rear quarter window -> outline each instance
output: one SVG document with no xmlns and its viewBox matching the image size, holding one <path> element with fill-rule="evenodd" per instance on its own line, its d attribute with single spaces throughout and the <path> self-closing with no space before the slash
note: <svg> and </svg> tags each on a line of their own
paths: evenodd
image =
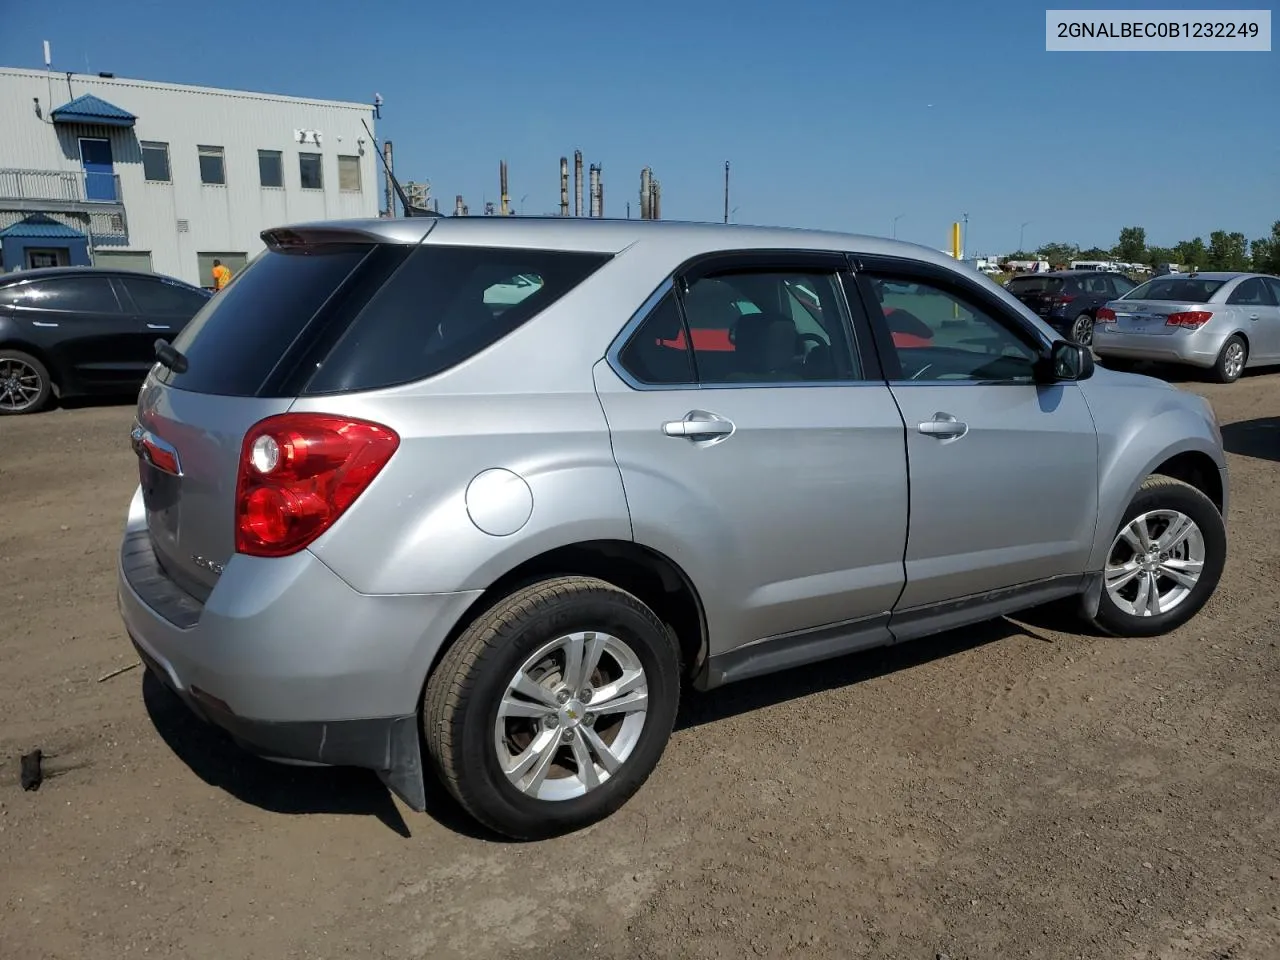
<svg viewBox="0 0 1280 960">
<path fill-rule="evenodd" d="M 302 392 L 311 395 L 382 388 L 425 379 L 465 361 L 529 321 L 589 277 L 609 259 L 608 254 L 424 244 L 416 248 L 367 303 L 323 357 Z"/>
</svg>

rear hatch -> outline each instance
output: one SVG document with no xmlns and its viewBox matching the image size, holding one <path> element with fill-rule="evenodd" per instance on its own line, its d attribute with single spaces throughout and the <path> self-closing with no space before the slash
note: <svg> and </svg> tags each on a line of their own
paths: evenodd
<svg viewBox="0 0 1280 960">
<path fill-rule="evenodd" d="M 1182 330 L 1197 329 L 1212 319 L 1213 307 L 1207 303 L 1222 284 L 1221 280 L 1163 277 L 1147 281 L 1122 298 L 1110 302 L 1107 307 L 1114 315 L 1115 330 L 1128 334 L 1162 336 L 1173 335 Z"/>
<path fill-rule="evenodd" d="M 610 254 L 499 247 L 386 242 L 357 232 L 299 228 L 263 234 L 269 248 L 206 305 L 171 344 L 179 359 L 156 364 L 142 389 L 133 434 L 151 544 L 157 560 L 171 580 L 203 603 L 237 545 L 237 485 L 245 437 L 259 420 L 289 411 L 296 398 L 384 388 L 427 378 L 466 360 L 533 317 L 608 261 Z M 425 233 L 437 228 L 439 221 L 430 220 Z"/>
<path fill-rule="evenodd" d="M 1039 316 L 1046 316 L 1057 302 L 1062 293 L 1064 282 L 1061 277 L 1025 276 L 1012 278 L 1005 287 L 1007 291 Z"/>
</svg>

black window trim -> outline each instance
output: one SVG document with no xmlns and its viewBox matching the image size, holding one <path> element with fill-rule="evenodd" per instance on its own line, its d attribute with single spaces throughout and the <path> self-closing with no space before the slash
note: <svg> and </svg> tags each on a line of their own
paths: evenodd
<svg viewBox="0 0 1280 960">
<path fill-rule="evenodd" d="M 698 390 L 884 386 L 885 381 L 878 354 L 872 342 L 872 333 L 862 303 L 850 301 L 845 285 L 850 263 L 848 251 L 795 248 L 747 248 L 707 252 L 689 258 L 668 274 L 623 326 L 606 351 L 605 360 L 613 372 L 631 389 L 638 391 Z M 835 290 L 844 314 L 840 321 L 847 341 L 861 367 L 861 378 L 853 379 L 704 383 L 697 379 L 696 359 L 693 355 L 692 339 L 681 298 L 694 281 L 720 274 L 747 271 L 792 270 L 831 274 L 836 281 Z M 652 384 L 636 379 L 621 361 L 621 354 L 669 293 L 674 292 L 695 379 L 691 382 Z"/>
<path fill-rule="evenodd" d="M 998 297 L 975 281 L 948 268 L 925 261 L 882 255 L 852 255 L 854 273 L 851 282 L 862 301 L 861 306 L 869 319 L 873 336 L 887 380 L 893 386 L 963 387 L 982 386 L 1038 386 L 1034 380 L 956 380 L 918 381 L 903 378 L 900 361 L 892 341 L 892 335 L 880 309 L 868 273 L 899 277 L 908 282 L 925 283 L 956 294 L 959 298 L 981 308 L 1027 346 L 1043 357 L 1050 351 L 1053 342 Z"/>
</svg>

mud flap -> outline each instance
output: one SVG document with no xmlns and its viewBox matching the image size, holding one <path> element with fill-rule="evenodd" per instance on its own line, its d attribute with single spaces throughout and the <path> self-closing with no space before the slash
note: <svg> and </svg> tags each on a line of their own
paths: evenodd
<svg viewBox="0 0 1280 960">
<path fill-rule="evenodd" d="M 1100 572 L 1085 574 L 1085 587 L 1080 596 L 1081 612 L 1085 619 L 1091 621 L 1095 618 L 1098 612 L 1104 583 L 1104 574 Z"/>
</svg>

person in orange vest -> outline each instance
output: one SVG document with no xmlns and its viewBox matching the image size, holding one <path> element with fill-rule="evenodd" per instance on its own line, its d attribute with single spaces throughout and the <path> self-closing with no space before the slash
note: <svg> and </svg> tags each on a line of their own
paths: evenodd
<svg viewBox="0 0 1280 960">
<path fill-rule="evenodd" d="M 232 272 L 216 258 L 213 262 L 212 272 L 215 292 L 219 291 L 229 283 L 232 277 Z"/>
</svg>

